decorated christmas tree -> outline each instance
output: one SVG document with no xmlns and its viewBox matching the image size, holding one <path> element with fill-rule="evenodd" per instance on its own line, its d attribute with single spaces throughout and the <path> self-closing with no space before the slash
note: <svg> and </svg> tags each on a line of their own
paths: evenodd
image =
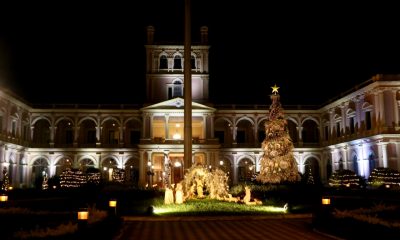
<svg viewBox="0 0 400 240">
<path fill-rule="evenodd" d="M 272 93 L 271 97 L 272 103 L 270 107 L 269 119 L 265 123 L 265 131 L 266 137 L 262 143 L 262 147 L 264 154 L 261 160 L 260 173 L 257 177 L 257 180 L 263 183 L 278 183 L 299 181 L 300 177 L 295 159 L 294 158 L 292 150 L 294 146 L 288 132 L 287 122 L 284 118 L 284 113 L 280 101 L 280 96 L 278 92 L 279 87 L 275 85 L 272 89 Z"/>
</svg>

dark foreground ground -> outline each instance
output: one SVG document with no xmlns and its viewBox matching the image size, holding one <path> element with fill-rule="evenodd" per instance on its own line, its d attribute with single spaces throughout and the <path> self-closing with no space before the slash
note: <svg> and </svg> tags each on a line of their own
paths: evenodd
<svg viewBox="0 0 400 240">
<path fill-rule="evenodd" d="M 166 223 L 153 225 L 150 220 L 156 218 L 147 210 L 154 203 L 154 199 L 162 197 L 162 192 L 155 190 L 108 188 L 101 189 L 87 189 L 60 191 L 15 190 L 9 193 L 9 201 L 0 207 L 0 239 L 52 239 L 56 240 L 73 239 L 140 239 L 141 234 L 149 234 L 149 240 L 155 231 L 153 227 L 164 234 L 170 233 L 174 236 L 170 229 L 186 228 L 185 234 L 190 235 L 196 226 L 213 229 L 217 226 L 224 229 L 234 229 L 228 235 L 232 233 L 246 233 L 241 226 L 245 226 L 253 237 L 260 235 L 259 228 L 266 232 L 272 225 L 275 232 L 297 226 L 290 223 L 276 219 L 240 220 L 221 225 L 220 221 L 188 221 L 191 217 L 184 217 Z M 300 193 L 288 194 L 287 189 L 280 193 L 266 194 L 267 199 L 275 194 L 277 201 L 290 201 L 294 206 L 298 204 L 306 207 L 301 210 L 291 209 L 293 215 L 302 214 L 307 216 L 301 223 L 308 228 L 312 235 L 317 232 L 343 239 L 368 239 L 372 236 L 376 236 L 380 239 L 400 239 L 400 191 L 396 190 L 374 189 L 343 189 L 339 190 L 325 189 Z M 77 211 L 83 208 L 95 209 L 98 214 L 99 221 L 88 223 L 77 220 Z M 336 210 L 344 211 L 345 210 L 363 209 L 361 220 L 353 217 L 337 218 Z M 118 199 L 118 211 L 111 211 L 108 205 L 109 199 Z M 392 208 L 376 212 L 367 212 L 375 207 L 396 206 L 399 208 Z M 320 204 L 322 195 L 331 199 L 331 204 L 326 206 Z M 52 235 L 48 233 L 50 228 L 53 234 L 56 227 L 61 225 L 65 226 L 57 230 L 65 234 Z M 39 231 L 43 231 L 41 235 L 29 236 L 29 231 Z M 143 218 L 145 221 L 130 221 L 128 217 Z M 207 236 L 213 232 L 198 232 L 199 236 Z M 17 232 L 24 232 L 26 235 L 16 235 Z M 220 217 L 225 219 L 231 217 L 225 215 Z M 291 238 L 294 239 L 315 239 L 311 238 Z M 124 237 L 133 235 L 139 238 Z M 368 223 L 367 218 L 372 218 Z M 250 227 L 254 224 L 257 228 Z M 391 223 L 390 227 L 385 223 Z"/>
</svg>

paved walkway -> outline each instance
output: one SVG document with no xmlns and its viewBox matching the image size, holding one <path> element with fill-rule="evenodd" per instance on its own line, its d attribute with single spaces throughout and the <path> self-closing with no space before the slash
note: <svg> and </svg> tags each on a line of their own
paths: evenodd
<svg viewBox="0 0 400 240">
<path fill-rule="evenodd" d="M 114 240 L 136 239 L 145 240 L 156 240 L 160 239 L 167 240 L 250 240 L 254 239 L 261 240 L 267 239 L 276 240 L 326 240 L 339 239 L 314 231 L 311 225 L 311 217 L 308 215 L 283 215 L 281 216 L 236 216 L 232 217 L 228 216 L 196 217 L 124 217 L 124 223 L 120 233 Z"/>
</svg>

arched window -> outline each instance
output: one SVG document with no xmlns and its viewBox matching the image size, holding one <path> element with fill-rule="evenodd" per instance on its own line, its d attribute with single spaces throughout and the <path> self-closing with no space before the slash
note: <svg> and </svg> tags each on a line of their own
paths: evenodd
<svg viewBox="0 0 400 240">
<path fill-rule="evenodd" d="M 310 120 L 306 120 L 303 124 L 302 138 L 304 143 L 318 143 L 319 141 L 319 132 L 317 124 L 314 121 Z"/>
<path fill-rule="evenodd" d="M 182 86 L 181 82 L 174 82 L 173 93 L 173 97 L 179 97 L 183 96 L 183 89 L 182 91 L 183 86 Z"/>
<path fill-rule="evenodd" d="M 166 56 L 164 55 L 163 54 L 160 58 L 159 67 L 159 69 L 168 69 L 168 61 Z"/>
<path fill-rule="evenodd" d="M 172 68 L 177 69 L 182 69 L 182 65 L 181 56 L 177 55 L 174 57 L 174 67 Z"/>
<path fill-rule="evenodd" d="M 169 99 L 177 97 L 182 97 L 183 95 L 183 85 L 181 81 L 182 80 L 177 80 L 173 82 L 171 86 L 170 84 L 168 87 L 168 97 Z"/>
<path fill-rule="evenodd" d="M 196 69 L 197 68 L 196 63 L 196 59 L 192 54 L 191 59 L 191 69 Z"/>
<path fill-rule="evenodd" d="M 371 112 L 370 111 L 366 111 L 365 114 L 365 120 L 366 130 L 371 130 L 372 128 Z"/>
</svg>

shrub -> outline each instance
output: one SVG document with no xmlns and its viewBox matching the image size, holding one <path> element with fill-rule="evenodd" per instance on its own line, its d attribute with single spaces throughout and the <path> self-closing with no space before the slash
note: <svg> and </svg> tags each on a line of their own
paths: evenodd
<svg viewBox="0 0 400 240">
<path fill-rule="evenodd" d="M 378 187 L 384 185 L 400 185 L 400 173 L 396 170 L 388 168 L 379 167 L 374 169 L 373 170 L 369 178 L 368 177 L 368 182 L 371 186 L 375 186 Z"/>
<path fill-rule="evenodd" d="M 358 188 L 362 186 L 363 186 L 363 178 L 357 175 L 354 171 L 346 169 L 342 169 L 344 170 L 338 170 L 334 173 L 332 175 L 329 179 L 329 186 L 334 187 L 343 187 Z"/>
</svg>

